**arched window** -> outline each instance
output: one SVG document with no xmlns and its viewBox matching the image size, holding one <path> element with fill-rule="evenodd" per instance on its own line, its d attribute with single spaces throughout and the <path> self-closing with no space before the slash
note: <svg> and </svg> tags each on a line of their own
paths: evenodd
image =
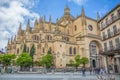
<svg viewBox="0 0 120 80">
<path fill-rule="evenodd" d="M 34 35 L 33 38 L 33 40 L 38 40 L 38 36 L 36 35 Z"/>
<path fill-rule="evenodd" d="M 52 40 L 52 36 L 48 35 L 46 37 L 48 41 L 51 40 Z"/>
<path fill-rule="evenodd" d="M 43 53 L 45 53 L 44 47 L 43 49 Z"/>
<path fill-rule="evenodd" d="M 74 28 L 75 32 L 77 30 L 77 26 L 75 24 Z"/>
<path fill-rule="evenodd" d="M 19 54 L 19 47 L 17 50 L 17 54 Z"/>
<path fill-rule="evenodd" d="M 74 54 L 76 54 L 76 48 L 74 48 Z"/>
<path fill-rule="evenodd" d="M 29 54 L 29 48 L 28 46 L 27 51 Z"/>
<path fill-rule="evenodd" d="M 72 47 L 70 47 L 69 50 L 69 54 L 72 54 Z"/>
</svg>

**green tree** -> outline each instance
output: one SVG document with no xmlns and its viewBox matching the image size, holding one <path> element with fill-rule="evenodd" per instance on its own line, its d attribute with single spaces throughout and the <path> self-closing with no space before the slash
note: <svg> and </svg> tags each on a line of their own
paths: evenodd
<svg viewBox="0 0 120 80">
<path fill-rule="evenodd" d="M 80 61 L 83 65 L 84 68 L 86 66 L 84 65 L 89 63 L 89 59 L 86 57 L 82 57 L 80 60 Z"/>
<path fill-rule="evenodd" d="M 21 69 L 23 69 L 27 67 L 30 67 L 32 60 L 32 59 L 28 53 L 24 52 L 22 53 L 18 56 L 17 61 L 16 60 L 17 65 L 21 67 Z"/>
<path fill-rule="evenodd" d="M 70 66 L 74 66 L 75 63 L 74 62 L 71 58 L 69 62 L 70 64 Z"/>
<path fill-rule="evenodd" d="M 35 49 L 34 44 L 33 44 L 30 50 L 30 55 L 32 58 L 32 63 L 31 64 L 33 68 L 33 62 L 34 64 L 33 60 L 34 56 L 33 58 L 35 51 Z"/>
<path fill-rule="evenodd" d="M 26 44 L 24 44 L 23 51 L 23 52 L 27 52 L 26 49 Z"/>
<path fill-rule="evenodd" d="M 39 62 L 40 62 L 40 65 L 45 66 L 43 67 L 50 68 L 53 64 L 53 58 L 52 54 L 47 54 L 41 58 Z"/>
<path fill-rule="evenodd" d="M 81 64 L 80 57 L 80 55 L 76 55 L 75 60 L 75 64 L 76 68 Z"/>
<path fill-rule="evenodd" d="M 16 57 L 15 54 L 2 54 L 4 55 L 0 55 L 0 60 L 4 66 L 4 71 L 5 73 L 7 68 L 10 64 L 11 65 L 12 62 L 15 58 Z"/>
<path fill-rule="evenodd" d="M 35 49 L 34 44 L 33 44 L 30 50 L 30 55 L 32 58 L 32 60 L 35 52 Z"/>
</svg>

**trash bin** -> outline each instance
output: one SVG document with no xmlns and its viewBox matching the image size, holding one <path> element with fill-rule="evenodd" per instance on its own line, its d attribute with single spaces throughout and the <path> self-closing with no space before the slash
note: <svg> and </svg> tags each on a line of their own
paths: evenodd
<svg viewBox="0 0 120 80">
<path fill-rule="evenodd" d="M 7 73 L 12 73 L 12 68 L 7 68 Z"/>
</svg>

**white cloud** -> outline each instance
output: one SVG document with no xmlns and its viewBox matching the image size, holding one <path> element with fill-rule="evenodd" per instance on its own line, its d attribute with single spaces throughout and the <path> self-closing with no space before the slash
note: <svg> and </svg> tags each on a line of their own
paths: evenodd
<svg viewBox="0 0 120 80">
<path fill-rule="evenodd" d="M 25 17 L 29 18 L 33 20 L 33 18 L 35 18 L 39 16 L 38 14 L 30 11 L 29 8 L 33 7 L 35 4 L 34 2 L 30 2 L 30 0 L 2 0 L 0 4 L 0 36 L 1 34 L 0 41 L 0 48 L 2 48 L 6 46 L 8 39 L 9 38 L 13 35 L 15 35 L 17 32 L 19 25 L 20 22 L 23 23 L 25 22 Z M 31 22 L 33 22 L 32 20 Z M 25 25 L 24 23 L 23 25 Z M 32 7 L 29 7 L 30 6 Z"/>
<path fill-rule="evenodd" d="M 85 4 L 88 0 L 68 0 L 69 2 L 73 2 L 79 5 L 81 5 Z"/>
</svg>

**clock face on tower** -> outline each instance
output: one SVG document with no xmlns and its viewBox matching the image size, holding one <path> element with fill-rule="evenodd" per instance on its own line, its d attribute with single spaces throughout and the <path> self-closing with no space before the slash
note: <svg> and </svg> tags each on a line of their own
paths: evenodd
<svg viewBox="0 0 120 80">
<path fill-rule="evenodd" d="M 88 28 L 91 32 L 93 29 L 92 25 L 89 25 Z"/>
</svg>

